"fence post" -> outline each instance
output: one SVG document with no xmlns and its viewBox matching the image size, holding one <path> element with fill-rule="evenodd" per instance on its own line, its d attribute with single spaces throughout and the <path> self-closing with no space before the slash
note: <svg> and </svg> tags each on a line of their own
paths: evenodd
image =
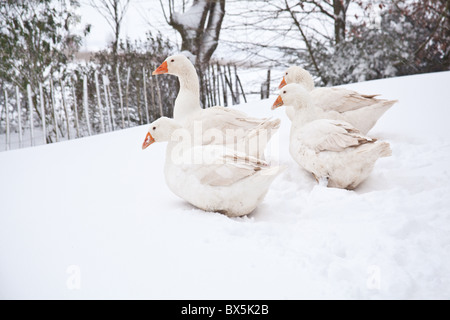
<svg viewBox="0 0 450 320">
<path fill-rule="evenodd" d="M 76 132 L 76 137 L 79 138 L 80 136 L 79 124 L 78 113 L 77 99 L 76 94 L 75 87 L 72 83 L 72 90 L 74 105 L 75 118 Z"/>
<path fill-rule="evenodd" d="M 216 78 L 214 70 L 214 65 L 213 65 L 208 66 L 208 67 L 210 71 L 210 76 L 212 77 L 213 95 L 213 102 L 214 106 L 217 106 L 217 94 L 216 89 L 217 91 L 216 84 Z"/>
<path fill-rule="evenodd" d="M 49 104 L 49 100 L 47 98 L 46 101 L 46 109 L 49 110 L 50 110 Z M 45 137 L 45 143 L 47 143 L 47 134 Z"/>
<path fill-rule="evenodd" d="M 240 87 L 243 97 L 245 103 L 247 103 L 247 101 L 244 90 L 242 84 L 238 75 L 236 73 L 236 80 Z"/>
<path fill-rule="evenodd" d="M 103 86 L 105 101 L 105 106 L 107 113 L 108 123 L 110 130 L 110 131 L 114 131 L 113 125 L 112 125 L 110 109 L 108 95 L 107 89 L 107 85 L 109 85 L 109 80 L 106 75 L 102 75 Z"/>
<path fill-rule="evenodd" d="M 20 98 L 20 94 L 18 86 L 15 87 L 16 91 L 16 104 L 18 111 L 18 117 L 19 135 L 19 147 L 22 148 L 23 140 L 22 128 L 21 103 Z"/>
<path fill-rule="evenodd" d="M 230 81 L 231 79 L 229 80 L 226 74 L 226 69 L 225 69 L 224 74 L 226 83 L 228 86 L 229 87 L 232 98 L 232 103 L 233 105 L 236 104 L 236 99 L 235 95 L 233 91 L 233 87 Z M 229 65 L 228 66 L 228 71 L 230 72 Z M 231 73 L 228 74 L 232 75 L 231 74 Z M 223 67 L 225 68 L 227 67 Z"/>
<path fill-rule="evenodd" d="M 56 137 L 56 141 L 57 143 L 59 139 L 58 126 L 57 118 L 56 113 L 56 108 L 54 94 L 54 90 L 53 81 L 51 77 L 50 82 L 50 91 L 53 113 L 54 122 Z"/>
<path fill-rule="evenodd" d="M 215 94 L 213 81 L 214 79 L 212 75 L 211 68 L 209 64 L 207 69 L 208 71 L 208 79 L 209 87 L 210 91 L 209 92 L 211 103 L 210 102 L 210 107 L 211 107 L 216 105 L 214 101 L 215 101 Z"/>
<path fill-rule="evenodd" d="M 1 126 L 1 122 L 3 110 L 3 106 L 0 102 L 0 124 Z M 6 144 L 5 142 L 5 146 L 6 148 Z M 5 135 L 6 137 L 6 134 Z"/>
<path fill-rule="evenodd" d="M 150 85 L 151 101 L 151 106 L 153 106 L 153 108 L 156 108 L 155 96 L 154 89 L 155 91 L 155 87 L 153 83 L 153 77 L 151 76 L 149 77 L 150 81 Z"/>
<path fill-rule="evenodd" d="M 229 78 L 229 83 L 228 83 L 230 87 L 230 91 L 232 95 L 233 102 L 234 106 L 236 103 L 237 105 L 239 100 L 238 97 L 239 93 L 237 91 L 235 94 L 232 81 L 232 75 L 230 65 L 229 63 L 227 66 Z"/>
<path fill-rule="evenodd" d="M 205 104 L 203 107 L 205 108 L 210 107 L 212 106 L 211 101 L 209 94 L 210 89 L 209 88 L 208 77 L 207 72 L 206 70 L 203 74 L 203 88 Z"/>
<path fill-rule="evenodd" d="M 236 89 L 236 100 L 237 104 L 240 104 L 241 102 L 241 100 L 239 96 L 239 87 L 238 78 L 237 74 L 236 65 L 234 65 L 234 86 L 236 87 L 235 91 Z"/>
<path fill-rule="evenodd" d="M 31 88 L 30 84 L 27 84 L 27 88 L 28 100 L 29 108 L 30 126 L 30 132 L 31 142 L 31 146 L 34 146 L 34 130 L 33 121 L 34 123 L 33 104 L 32 97 Z"/>
<path fill-rule="evenodd" d="M 110 85 L 108 84 L 107 86 L 107 90 L 109 99 L 109 103 L 111 116 L 113 130 L 115 130 L 116 125 L 115 120 L 115 116 L 114 109 L 113 105 L 111 92 Z M 108 78 L 108 82 L 109 84 L 110 83 L 109 80 Z"/>
<path fill-rule="evenodd" d="M 160 113 L 161 118 L 163 115 L 163 111 L 161 95 L 161 91 L 159 83 L 158 77 L 155 77 L 155 78 L 157 89 L 158 100 L 160 112 Z"/>
<path fill-rule="evenodd" d="M 269 68 L 267 72 L 267 77 L 266 81 L 261 84 L 261 99 L 264 99 L 269 98 L 270 92 L 271 73 L 271 69 Z"/>
<path fill-rule="evenodd" d="M 219 71 L 220 78 L 222 85 L 222 91 L 223 95 L 224 105 L 226 107 L 228 106 L 227 93 L 227 89 L 226 84 L 224 80 L 224 76 L 222 70 L 222 69 L 218 63 L 217 66 L 217 67 Z"/>
<path fill-rule="evenodd" d="M 136 87 L 137 87 L 137 110 L 138 122 L 141 126 L 143 123 L 143 118 L 141 112 L 141 87 L 139 83 L 138 83 Z"/>
<path fill-rule="evenodd" d="M 43 131 L 43 136 L 44 144 L 46 144 L 46 135 L 47 137 L 46 130 L 46 119 L 44 101 L 43 88 L 42 83 L 39 83 L 39 92 L 40 98 L 41 112 Z"/>
<path fill-rule="evenodd" d="M 149 114 L 148 103 L 147 96 L 146 79 L 146 71 L 144 66 L 142 70 L 143 74 L 143 81 L 144 99 L 144 103 L 146 115 L 147 124 L 150 123 Z"/>
<path fill-rule="evenodd" d="M 95 79 L 96 89 L 97 97 L 97 101 L 100 117 L 100 121 L 101 125 L 102 133 L 105 133 L 105 126 L 103 118 L 103 114 L 101 101 L 100 90 L 98 79 L 98 73 L 96 70 L 94 75 Z"/>
<path fill-rule="evenodd" d="M 209 67 L 208 69 L 208 83 L 209 91 L 210 107 L 215 106 L 214 100 L 214 96 L 213 83 L 211 73 Z"/>
<path fill-rule="evenodd" d="M 88 92 L 87 79 L 87 75 L 85 74 L 83 78 L 83 103 L 85 114 L 86 120 L 89 136 L 91 136 L 92 135 L 90 123 L 89 119 L 88 104 Z"/>
<path fill-rule="evenodd" d="M 216 71 L 214 71 L 214 74 L 217 79 L 216 78 L 217 88 L 217 99 L 218 105 L 221 105 L 221 98 L 220 81 L 220 77 L 218 68 L 218 64 L 216 67 L 217 69 L 217 73 L 216 75 Z M 213 70 L 216 70 L 214 69 L 214 66 L 213 65 Z"/>
<path fill-rule="evenodd" d="M 64 112 L 65 112 L 66 124 L 68 139 L 70 140 L 71 138 L 70 133 L 69 116 L 65 94 L 65 82 L 64 84 L 61 80 L 60 84 L 61 88 L 62 100 Z"/>
<path fill-rule="evenodd" d="M 131 68 L 129 66 L 127 72 L 126 90 L 126 111 L 127 117 L 128 127 L 130 127 L 130 122 L 129 105 L 129 84 Z"/>
<path fill-rule="evenodd" d="M 124 113 L 123 98 L 122 92 L 120 78 L 119 67 L 117 64 L 116 70 L 116 74 L 117 82 L 119 93 L 120 105 L 121 111 L 122 129 L 126 128 L 125 127 Z"/>
<path fill-rule="evenodd" d="M 4 90 L 5 106 L 6 125 L 6 137 L 5 135 L 6 141 L 6 145 L 5 143 L 6 150 L 10 150 L 10 127 L 9 118 L 8 99 L 8 95 L 6 89 Z"/>
<path fill-rule="evenodd" d="M 3 106 L 0 102 L 0 126 L 1 124 L 3 110 Z"/>
</svg>

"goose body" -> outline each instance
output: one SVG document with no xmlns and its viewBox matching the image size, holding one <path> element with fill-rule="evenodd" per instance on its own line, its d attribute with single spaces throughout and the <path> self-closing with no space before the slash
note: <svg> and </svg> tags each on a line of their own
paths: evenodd
<svg viewBox="0 0 450 320">
<path fill-rule="evenodd" d="M 280 106 L 284 104 L 292 106 L 291 112 L 293 112 L 290 136 L 290 153 L 294 160 L 302 167 L 313 174 L 317 181 L 325 181 L 329 187 L 354 189 L 369 176 L 373 169 L 376 161 L 381 157 L 386 157 L 391 155 L 390 145 L 385 142 L 380 142 L 364 135 L 350 123 L 340 120 L 322 119 L 324 111 L 311 104 L 309 94 L 301 85 L 291 84 L 283 87 L 274 106 Z"/>
<path fill-rule="evenodd" d="M 334 110 L 329 110 L 327 111 L 322 108 L 317 107 L 315 103 L 313 103 L 314 109 L 307 112 L 300 111 L 305 117 L 301 121 L 321 119 L 325 119 L 338 120 L 347 122 L 359 130 L 363 134 L 367 134 L 376 123 L 379 118 L 383 114 L 390 108 L 392 102 L 386 101 L 381 101 L 376 104 L 371 105 L 366 107 L 342 112 L 338 112 Z M 287 114 L 291 121 L 293 121 L 294 115 L 296 113 L 292 107 L 290 107 Z M 314 100 L 310 97 L 310 103 Z"/>
<path fill-rule="evenodd" d="M 315 88 L 313 79 L 309 72 L 302 68 L 297 66 L 293 66 L 288 68 L 279 87 L 281 89 L 287 84 L 295 83 L 300 84 L 309 92 L 311 103 L 318 108 L 329 114 L 325 118 L 342 120 L 348 122 L 360 130 L 363 134 L 367 134 L 373 127 L 381 116 L 397 102 L 396 100 L 388 100 L 375 98 L 379 95 L 367 95 L 343 88 L 331 88 L 327 87 L 319 88 Z M 293 112 L 288 112 L 288 117 L 292 117 Z"/>
<path fill-rule="evenodd" d="M 379 142 L 363 135 L 351 125 L 345 122 L 333 120 L 322 119 L 310 122 L 301 127 L 292 127 L 290 138 L 290 153 L 294 160 L 307 171 L 311 172 L 318 181 L 327 181 L 327 186 L 337 188 L 354 189 L 370 175 L 378 158 L 390 156 L 391 152 L 389 144 L 385 142 Z"/>
<path fill-rule="evenodd" d="M 189 135 L 189 131 L 183 128 L 173 119 L 162 117 L 151 124 L 147 138 L 143 148 L 156 141 L 168 141 L 164 171 L 166 182 L 173 193 L 202 210 L 219 212 L 231 217 L 241 216 L 251 213 L 264 198 L 272 182 L 280 171 L 280 167 L 272 167 L 264 161 L 229 149 L 222 145 L 209 144 L 205 145 L 192 145 L 184 139 L 178 138 Z"/>
<path fill-rule="evenodd" d="M 163 74 L 165 73 L 178 76 L 180 84 L 180 89 L 175 101 L 173 118 L 185 128 L 193 133 L 200 131 L 204 133 L 209 132 L 216 132 L 216 137 L 220 131 L 222 138 L 218 139 L 210 139 L 209 134 L 196 140 L 204 144 L 223 144 L 223 141 L 236 141 L 229 147 L 236 149 L 236 144 L 245 145 L 244 149 L 239 151 L 248 153 L 250 155 L 259 158 L 263 158 L 265 147 L 274 132 L 279 128 L 280 120 L 253 118 L 237 110 L 219 106 L 203 109 L 200 106 L 199 79 L 195 68 L 185 55 L 179 54 L 167 58 L 152 74 Z M 255 131 L 260 135 L 254 139 L 257 143 L 248 144 L 250 137 L 254 137 Z M 259 129 L 264 126 L 265 131 Z"/>
<path fill-rule="evenodd" d="M 263 200 L 271 184 L 281 169 L 277 167 L 271 167 L 267 164 L 254 158 L 249 161 L 247 157 L 230 153 L 228 157 L 222 156 L 216 159 L 217 163 L 213 163 L 206 165 L 182 165 L 174 164 L 169 158 L 174 146 L 169 144 L 167 148 L 166 161 L 164 171 L 167 184 L 173 193 L 193 205 L 205 211 L 219 212 L 231 217 L 242 216 L 251 213 Z M 209 154 L 214 146 L 198 146 L 195 151 L 198 154 Z"/>
<path fill-rule="evenodd" d="M 236 110 L 217 106 L 205 110 L 192 116 L 188 116 L 184 122 L 184 128 L 188 130 L 196 140 L 194 143 L 204 145 L 212 144 L 219 145 L 227 145 L 227 148 L 258 158 L 264 159 L 264 151 L 268 142 L 280 126 L 280 119 L 264 119 L 249 117 L 245 114 Z"/>
</svg>

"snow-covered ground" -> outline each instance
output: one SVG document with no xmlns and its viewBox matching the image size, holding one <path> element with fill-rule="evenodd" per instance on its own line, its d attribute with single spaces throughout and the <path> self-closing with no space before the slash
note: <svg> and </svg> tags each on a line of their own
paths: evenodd
<svg viewBox="0 0 450 320">
<path fill-rule="evenodd" d="M 142 152 L 141 145 L 147 130 L 145 126 L 61 143 L 0 153 L 0 298 L 91 298 L 260 299 L 337 298 L 399 299 L 434 298 L 450 299 L 450 143 L 448 138 L 450 113 L 449 72 L 360 83 L 347 86 L 366 93 L 381 93 L 386 98 L 401 100 L 379 122 L 369 135 L 391 142 L 394 156 L 378 161 L 370 178 L 355 191 L 322 188 L 297 166 L 288 154 L 289 123 L 282 107 L 274 112 L 269 110 L 274 98 L 237 107 L 255 116 L 276 116 L 283 119 L 278 138 L 279 153 L 272 156 L 288 167 L 274 182 L 262 205 L 248 217 L 231 219 L 220 214 L 203 212 L 191 206 L 171 193 L 165 185 L 163 173 L 165 144 L 155 144 Z"/>
</svg>

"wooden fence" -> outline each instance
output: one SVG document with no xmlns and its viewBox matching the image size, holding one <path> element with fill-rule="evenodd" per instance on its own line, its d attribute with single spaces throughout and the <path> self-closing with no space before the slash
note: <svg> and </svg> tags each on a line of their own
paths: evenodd
<svg viewBox="0 0 450 320">
<path fill-rule="evenodd" d="M 0 99 L 0 135 L 4 134 L 4 140 L 0 142 L 0 146 L 4 143 L 4 150 L 44 144 L 77 138 L 126 128 L 151 122 L 161 116 L 171 116 L 171 108 L 177 92 L 172 88 L 172 95 L 164 99 L 171 101 L 163 101 L 162 92 L 162 86 L 167 89 L 161 76 L 151 77 L 151 70 L 142 69 L 141 81 L 132 88 L 130 84 L 131 72 L 129 67 L 126 73 L 126 78 L 122 79 L 117 67 L 114 77 L 114 86 L 110 80 L 111 74 L 101 74 L 96 71 L 90 79 L 90 91 L 88 84 L 88 77 L 85 73 L 78 81 L 54 83 L 52 79 L 33 88 L 28 84 L 25 90 L 20 90 L 18 86 L 8 88 L 3 90 L 3 99 Z M 207 107 L 217 105 L 227 106 L 247 102 L 247 98 L 237 70 L 236 66 L 214 64 L 209 66 L 203 74 L 201 94 L 202 106 Z M 261 86 L 261 98 L 266 98 L 266 81 Z M 267 83 L 270 83 L 270 69 L 269 71 Z"/>
</svg>

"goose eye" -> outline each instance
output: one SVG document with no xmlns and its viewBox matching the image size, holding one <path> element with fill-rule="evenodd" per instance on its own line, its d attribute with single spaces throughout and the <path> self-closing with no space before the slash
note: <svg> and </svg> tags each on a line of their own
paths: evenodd
<svg viewBox="0 0 450 320">
<path fill-rule="evenodd" d="M 174 59 L 171 59 L 171 62 L 174 62 Z"/>
<path fill-rule="evenodd" d="M 285 75 L 288 75 L 288 72 L 286 72 Z"/>
<path fill-rule="evenodd" d="M 286 91 L 283 91 L 283 94 L 286 94 Z"/>
<path fill-rule="evenodd" d="M 151 128 L 154 130 L 156 130 L 156 127 Z"/>
</svg>

